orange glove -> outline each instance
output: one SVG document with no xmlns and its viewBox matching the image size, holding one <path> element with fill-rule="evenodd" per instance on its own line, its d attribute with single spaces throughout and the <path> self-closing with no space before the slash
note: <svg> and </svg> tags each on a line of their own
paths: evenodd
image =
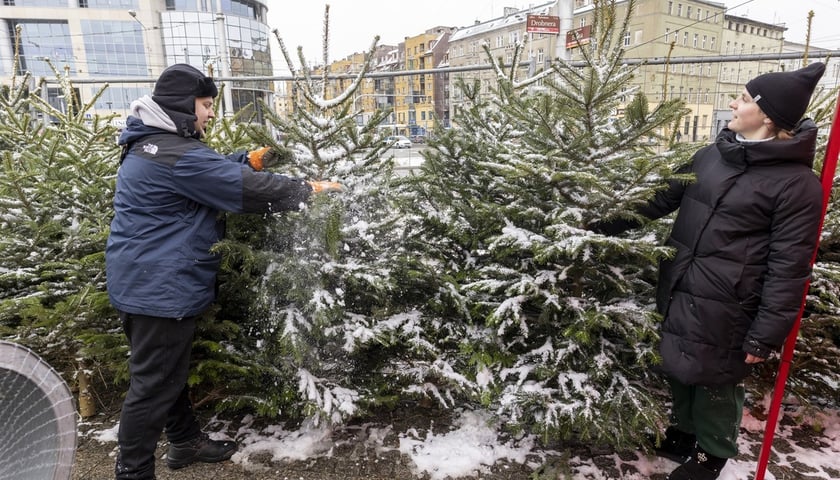
<svg viewBox="0 0 840 480">
<path fill-rule="evenodd" d="M 279 162 L 281 155 L 274 149 L 270 147 L 263 147 L 248 153 L 248 161 L 252 168 L 257 171 L 261 171 L 266 168 L 269 168 Z"/>
<path fill-rule="evenodd" d="M 343 190 L 343 187 L 340 183 L 328 181 L 306 181 L 313 188 L 313 193 L 330 192 L 339 192 Z"/>
</svg>

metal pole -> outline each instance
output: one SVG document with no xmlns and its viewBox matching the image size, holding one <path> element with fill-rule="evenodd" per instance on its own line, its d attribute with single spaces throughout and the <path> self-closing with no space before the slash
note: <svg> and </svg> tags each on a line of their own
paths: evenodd
<svg viewBox="0 0 840 480">
<path fill-rule="evenodd" d="M 654 65 L 696 63 L 735 63 L 749 61 L 756 61 L 798 59 L 802 57 L 802 52 L 789 52 L 787 53 L 777 53 L 733 55 L 692 56 L 669 58 L 662 57 L 644 58 L 626 58 L 622 60 L 622 64 L 629 65 Z M 388 78 L 420 74 L 439 74 L 490 70 L 495 67 L 491 65 L 467 65 L 456 67 L 441 67 L 423 70 L 404 70 L 389 72 L 369 72 L 364 78 Z M 133 83 L 148 83 L 152 84 L 156 81 L 155 77 L 96 77 L 92 78 L 68 78 L 73 84 L 85 84 L 108 83 L 116 84 Z M 303 78 L 287 75 L 280 76 L 248 76 L 247 81 L 292 81 Z M 357 74 L 331 74 L 326 77 L 331 80 L 336 79 L 354 79 Z M 819 53 L 824 56 L 840 57 L 840 49 L 835 50 L 824 50 Z M 242 77 L 223 76 L 214 78 L 219 81 L 226 81 L 241 80 Z M 586 62 L 581 60 L 567 63 L 573 67 L 586 67 Z M 47 84 L 58 84 L 58 80 L 46 78 Z M 524 67 L 529 66 L 529 61 L 523 61 L 518 65 Z"/>
<path fill-rule="evenodd" d="M 556 7 L 558 14 L 560 26 L 556 47 L 556 58 L 562 61 L 566 61 L 570 60 L 570 53 L 566 48 L 566 34 L 572 30 L 573 16 L 573 0 L 557 0 Z"/>
<path fill-rule="evenodd" d="M 217 33 L 220 43 L 220 61 L 221 73 L 223 84 L 223 116 L 228 117 L 233 116 L 232 91 L 232 84 L 227 80 L 231 77 L 230 66 L 230 52 L 227 39 L 225 16 L 223 12 L 216 12 L 216 18 L 217 22 L 216 26 Z"/>
</svg>

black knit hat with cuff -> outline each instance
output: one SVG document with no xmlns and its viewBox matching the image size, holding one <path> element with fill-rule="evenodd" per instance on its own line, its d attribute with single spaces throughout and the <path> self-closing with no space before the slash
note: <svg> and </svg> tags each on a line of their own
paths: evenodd
<svg viewBox="0 0 840 480">
<path fill-rule="evenodd" d="M 175 123 L 178 135 L 186 137 L 196 137 L 195 124 L 197 118 L 195 114 L 195 99 L 199 97 L 214 97 L 218 96 L 218 90 L 212 78 L 206 76 L 193 66 L 186 64 L 175 64 L 165 69 L 155 83 L 152 98 L 167 114 Z"/>
<path fill-rule="evenodd" d="M 761 109 L 774 123 L 778 127 L 784 130 L 793 130 L 804 115 L 816 86 L 825 71 L 825 63 L 815 62 L 801 69 L 789 72 L 772 72 L 761 75 L 746 83 L 746 89 Z"/>
</svg>

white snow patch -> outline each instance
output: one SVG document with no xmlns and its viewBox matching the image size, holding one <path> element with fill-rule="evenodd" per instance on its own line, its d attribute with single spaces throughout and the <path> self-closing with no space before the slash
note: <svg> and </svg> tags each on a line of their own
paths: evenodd
<svg viewBox="0 0 840 480">
<path fill-rule="evenodd" d="M 117 442 L 118 439 L 119 423 L 110 428 L 103 430 L 98 430 L 91 433 L 92 438 L 102 443 L 111 442 Z"/>
<path fill-rule="evenodd" d="M 437 435 L 432 432 L 427 433 L 425 438 L 420 438 L 416 431 L 409 432 L 401 436 L 399 449 L 401 453 L 409 456 L 415 464 L 415 469 L 418 474 L 427 473 L 432 480 L 442 480 L 448 477 L 453 478 L 490 472 L 488 467 L 503 459 L 523 464 L 534 445 L 533 437 L 527 437 L 517 442 L 500 440 L 497 430 L 491 426 L 488 414 L 481 412 L 468 412 L 463 413 L 456 421 L 457 428 L 447 433 Z"/>
<path fill-rule="evenodd" d="M 248 464 L 251 456 L 257 453 L 267 452 L 272 455 L 272 461 L 294 461 L 331 455 L 333 447 L 332 436 L 332 429 L 324 425 L 316 426 L 311 422 L 305 422 L 298 431 L 289 431 L 278 426 L 268 427 L 259 432 L 252 431 L 245 427 L 240 428 L 240 433 L 247 432 L 245 438 L 241 442 L 238 452 L 233 455 L 232 462 L 240 464 Z"/>
</svg>

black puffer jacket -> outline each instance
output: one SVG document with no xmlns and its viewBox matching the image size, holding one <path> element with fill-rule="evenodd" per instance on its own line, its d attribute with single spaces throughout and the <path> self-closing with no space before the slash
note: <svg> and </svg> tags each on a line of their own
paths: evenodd
<svg viewBox="0 0 840 480">
<path fill-rule="evenodd" d="M 798 314 L 816 243 L 821 212 L 822 192 L 820 183 L 812 169 L 817 131 L 815 124 L 806 118 L 797 128 L 793 139 L 741 144 L 736 139 L 736 134 L 728 129 L 722 130 L 715 143 L 699 150 L 685 170 L 696 174 L 696 181 L 688 184 L 675 182 L 670 189 L 659 193 L 643 213 L 650 218 L 658 218 L 680 208 L 667 244 L 677 249 L 675 257 L 661 263 L 656 305 L 664 317 L 660 350 L 664 372 L 686 384 L 712 385 L 737 383 L 749 373 L 749 366 L 744 363 L 746 352 L 763 358 L 782 345 Z"/>
</svg>

